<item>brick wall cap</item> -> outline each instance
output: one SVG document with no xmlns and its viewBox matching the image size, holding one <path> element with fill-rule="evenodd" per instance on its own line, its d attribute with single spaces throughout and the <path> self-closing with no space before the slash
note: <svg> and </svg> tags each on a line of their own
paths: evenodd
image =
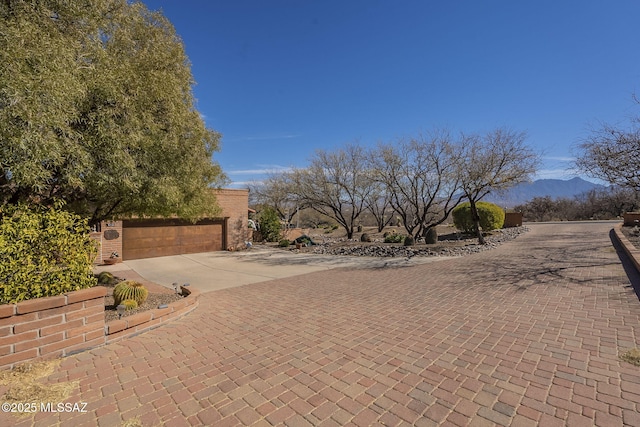
<svg viewBox="0 0 640 427">
<path fill-rule="evenodd" d="M 67 298 L 67 303 L 69 304 L 82 301 L 99 298 L 106 296 L 107 292 L 106 288 L 102 286 L 96 286 L 94 287 L 70 292 L 65 294 Z"/>
<path fill-rule="evenodd" d="M 3 318 L 10 317 L 16 314 L 16 305 L 14 304 L 3 304 L 5 305 L 0 305 L 0 318 Z"/>
<path fill-rule="evenodd" d="M 66 305 L 66 298 L 63 294 L 58 296 L 40 298 L 24 301 L 19 302 L 16 306 L 16 314 L 24 314 L 47 309 L 52 308 L 61 307 Z"/>
</svg>

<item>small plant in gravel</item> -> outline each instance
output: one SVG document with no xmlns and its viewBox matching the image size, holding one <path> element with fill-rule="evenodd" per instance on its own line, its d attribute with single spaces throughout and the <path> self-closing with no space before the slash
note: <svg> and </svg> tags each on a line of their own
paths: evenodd
<svg viewBox="0 0 640 427">
<path fill-rule="evenodd" d="M 625 352 L 620 355 L 620 359 L 636 366 L 640 366 L 640 349 L 636 348 L 634 348 Z"/>
<path fill-rule="evenodd" d="M 279 241 L 279 246 L 282 247 L 286 248 L 287 247 L 290 245 L 290 241 L 287 239 L 283 239 Z"/>
<path fill-rule="evenodd" d="M 121 282 L 115 286 L 113 293 L 114 299 L 114 303 L 116 306 L 120 304 L 126 300 L 135 300 L 138 305 L 140 305 L 147 299 L 148 293 L 147 289 L 140 283 L 135 281 L 129 280 Z"/>
<path fill-rule="evenodd" d="M 401 234 L 396 234 L 395 231 L 390 232 L 392 233 L 387 234 L 384 238 L 384 242 L 387 243 L 399 243 L 403 242 L 404 238 L 405 237 Z"/>
</svg>

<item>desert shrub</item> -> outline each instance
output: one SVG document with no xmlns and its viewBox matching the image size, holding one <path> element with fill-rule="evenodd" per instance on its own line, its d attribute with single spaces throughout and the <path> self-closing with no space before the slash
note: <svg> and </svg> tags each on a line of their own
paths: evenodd
<svg viewBox="0 0 640 427">
<path fill-rule="evenodd" d="M 0 208 L 0 304 L 13 303 L 36 298 L 60 295 L 68 292 L 92 287 L 96 285 L 97 280 L 92 273 L 92 265 L 97 252 L 97 243 L 90 236 L 87 221 L 74 214 L 61 210 L 62 206 L 52 207 L 29 207 L 21 205 L 6 205 Z"/>
<path fill-rule="evenodd" d="M 281 224 L 280 219 L 275 209 L 271 207 L 266 207 L 259 213 L 259 230 L 262 235 L 263 239 L 269 242 L 275 242 L 280 238 L 281 234 Z"/>
<path fill-rule="evenodd" d="M 403 241 L 404 246 L 413 246 L 415 243 L 415 239 L 411 236 L 406 236 L 404 239 L 404 243 Z"/>
<path fill-rule="evenodd" d="M 288 247 L 290 245 L 290 241 L 287 239 L 283 239 L 279 241 L 279 246 L 282 247 Z"/>
<path fill-rule="evenodd" d="M 114 303 L 116 306 L 120 304 L 126 300 L 135 300 L 138 305 L 140 305 L 147 299 L 148 293 L 147 289 L 140 283 L 132 280 L 126 280 L 116 285 L 113 292 L 114 299 Z"/>
<path fill-rule="evenodd" d="M 489 231 L 501 228 L 504 224 L 505 214 L 503 209 L 496 205 L 488 202 L 477 202 L 476 205 L 480 219 L 480 226 L 483 231 Z M 456 228 L 465 232 L 470 233 L 474 231 L 473 219 L 472 218 L 470 204 L 468 201 L 457 206 L 452 212 L 453 221 Z"/>
<path fill-rule="evenodd" d="M 401 234 L 398 234 L 394 231 L 393 231 L 385 235 L 384 238 L 384 242 L 387 243 L 399 243 L 403 242 L 405 236 Z"/>
</svg>

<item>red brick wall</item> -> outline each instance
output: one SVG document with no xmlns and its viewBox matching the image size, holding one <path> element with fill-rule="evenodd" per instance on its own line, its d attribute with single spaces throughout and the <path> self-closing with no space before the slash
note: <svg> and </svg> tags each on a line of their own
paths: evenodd
<svg viewBox="0 0 640 427">
<path fill-rule="evenodd" d="M 244 189 L 220 189 L 215 191 L 218 204 L 222 210 L 220 216 L 228 219 L 227 222 L 227 248 L 235 250 L 245 248 L 245 243 L 248 239 L 248 190 Z"/>
<path fill-rule="evenodd" d="M 104 297 L 107 290 L 103 287 L 95 287 L 58 296 L 24 301 L 17 304 L 0 305 L 0 368 L 11 368 L 16 364 L 30 360 L 42 358 L 52 358 L 64 356 L 105 343 Z"/>
</svg>

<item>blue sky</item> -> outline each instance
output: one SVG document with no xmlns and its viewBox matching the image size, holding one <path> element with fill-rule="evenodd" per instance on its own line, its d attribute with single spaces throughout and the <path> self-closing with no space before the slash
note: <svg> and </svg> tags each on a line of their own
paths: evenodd
<svg viewBox="0 0 640 427">
<path fill-rule="evenodd" d="M 194 90 L 199 110 L 209 126 L 223 134 L 221 151 L 214 156 L 237 188 L 262 177 L 265 172 L 293 166 L 303 167 L 316 149 L 331 149 L 356 140 L 368 146 L 444 126 L 456 132 L 483 132 L 501 126 L 528 133 L 528 143 L 543 154 L 544 162 L 538 178 L 572 178 L 571 161 L 575 145 L 602 121 L 625 125 L 631 117 L 640 116 L 640 108 L 631 97 L 636 92 L 640 97 L 640 58 L 638 54 L 640 3 L 636 0 L 595 1 L 591 0 L 552 1 L 474 0 L 447 1 L 305 0 L 145 0 L 148 9 L 162 10 L 183 39 L 197 85 Z"/>
</svg>

